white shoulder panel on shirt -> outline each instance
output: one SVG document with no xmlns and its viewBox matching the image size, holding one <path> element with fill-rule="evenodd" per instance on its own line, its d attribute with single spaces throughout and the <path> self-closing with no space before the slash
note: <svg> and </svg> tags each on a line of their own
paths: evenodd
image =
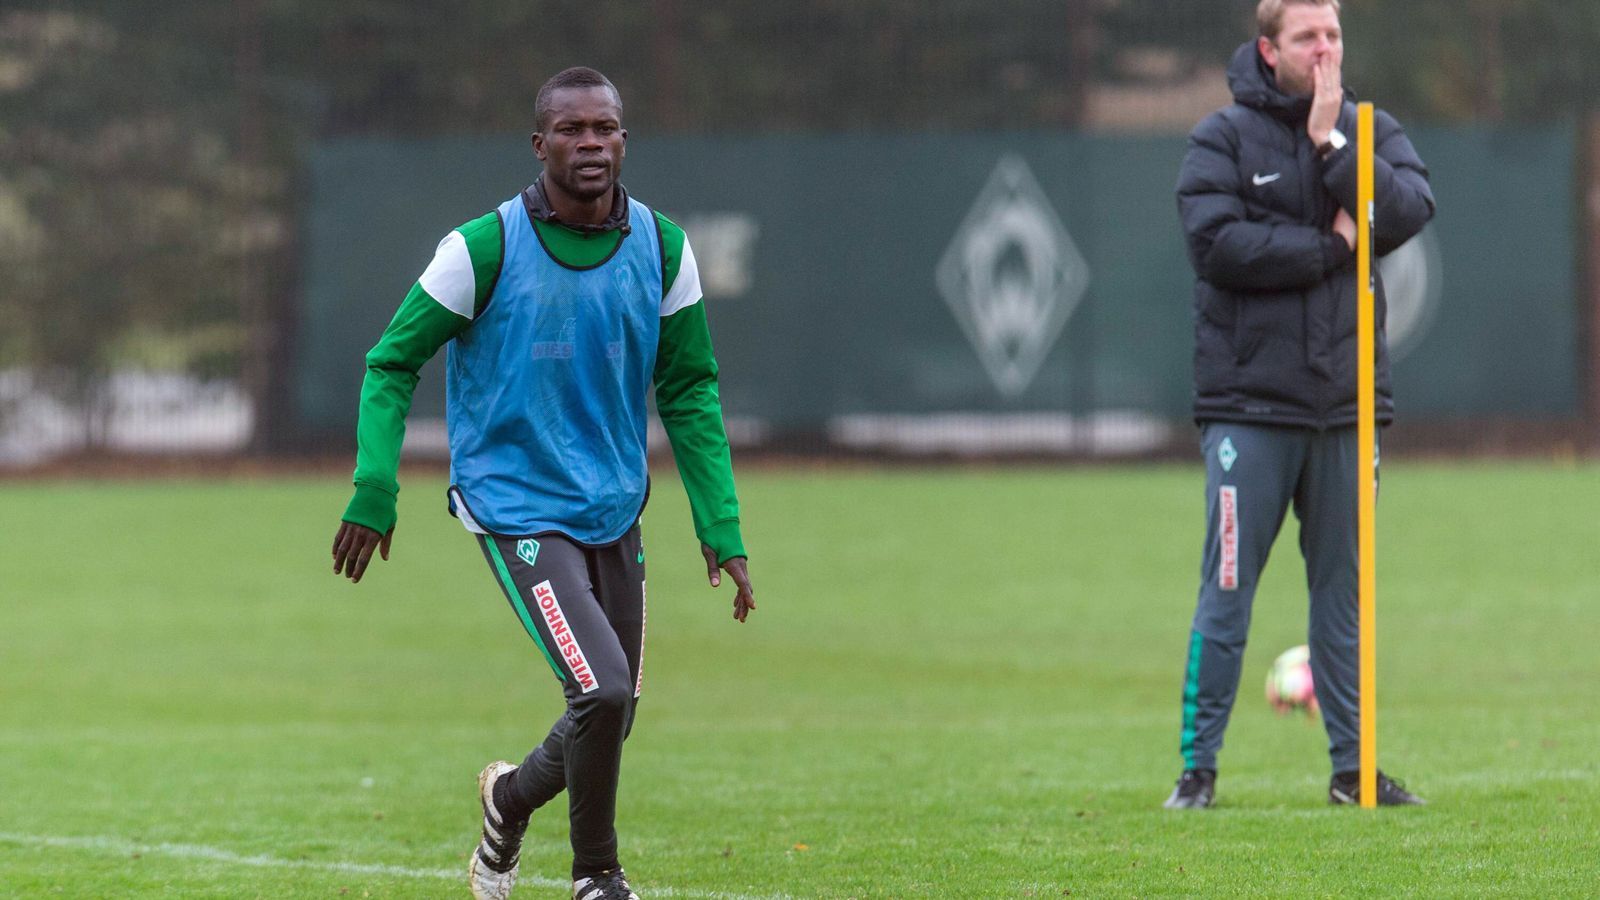
<svg viewBox="0 0 1600 900">
<path fill-rule="evenodd" d="M 475 306 L 475 275 L 465 239 L 459 232 L 453 230 L 439 243 L 435 256 L 417 281 L 428 295 L 453 312 L 467 319 L 473 318 Z"/>
<path fill-rule="evenodd" d="M 662 301 L 660 315 L 666 317 L 692 305 L 702 299 L 702 288 L 696 259 L 686 236 L 682 248 L 682 257 L 676 277 L 671 288 Z"/>
</svg>

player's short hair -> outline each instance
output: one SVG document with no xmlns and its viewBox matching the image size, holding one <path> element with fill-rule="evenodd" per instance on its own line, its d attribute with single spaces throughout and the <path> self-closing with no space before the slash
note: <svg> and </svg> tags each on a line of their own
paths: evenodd
<svg viewBox="0 0 1600 900">
<path fill-rule="evenodd" d="M 566 69 L 553 76 L 544 83 L 537 93 L 535 107 L 535 131 L 542 132 L 546 129 L 550 108 L 551 98 L 555 90 L 567 88 L 604 87 L 610 91 L 620 111 L 622 104 L 620 93 L 611 81 L 605 75 L 592 68 L 579 66 Z"/>
<path fill-rule="evenodd" d="M 1336 15 L 1340 13 L 1340 0 L 1260 0 L 1255 13 L 1260 36 L 1275 40 L 1281 30 L 1285 8 L 1290 5 L 1327 6 L 1332 8 Z"/>
</svg>

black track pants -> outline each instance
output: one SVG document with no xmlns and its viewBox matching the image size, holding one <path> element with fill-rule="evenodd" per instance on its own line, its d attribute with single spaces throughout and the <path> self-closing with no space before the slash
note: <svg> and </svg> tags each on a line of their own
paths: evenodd
<svg viewBox="0 0 1600 900">
<path fill-rule="evenodd" d="M 645 624 L 645 569 L 640 531 L 636 524 L 618 543 L 590 549 L 557 535 L 526 539 L 478 536 L 484 553 L 516 614 L 563 685 L 568 708 L 511 778 L 510 789 L 517 804 L 537 809 L 562 792 L 568 791 L 574 878 L 617 867 L 616 798 L 622 745 L 631 727 L 642 682 L 642 661 Z"/>
</svg>

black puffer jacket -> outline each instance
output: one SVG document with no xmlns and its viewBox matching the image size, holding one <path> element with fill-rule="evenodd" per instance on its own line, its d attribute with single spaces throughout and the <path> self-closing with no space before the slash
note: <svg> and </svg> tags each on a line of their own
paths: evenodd
<svg viewBox="0 0 1600 900">
<path fill-rule="evenodd" d="M 1339 207 L 1354 211 L 1357 205 L 1356 106 L 1347 99 L 1337 126 L 1350 143 L 1320 161 L 1305 129 L 1311 101 L 1279 92 L 1273 75 L 1251 41 L 1236 51 L 1227 74 L 1236 103 L 1207 117 L 1192 131 L 1177 186 L 1178 207 L 1191 262 L 1195 270 L 1195 420 L 1234 421 L 1327 428 L 1356 422 L 1356 278 L 1354 253 L 1330 228 Z M 1375 251 L 1385 255 L 1418 233 L 1431 218 L 1435 208 L 1426 169 L 1395 119 L 1379 110 L 1375 114 Z M 1386 307 L 1381 279 L 1377 287 L 1378 323 L 1377 412 L 1381 423 L 1394 416 L 1383 324 Z"/>
</svg>

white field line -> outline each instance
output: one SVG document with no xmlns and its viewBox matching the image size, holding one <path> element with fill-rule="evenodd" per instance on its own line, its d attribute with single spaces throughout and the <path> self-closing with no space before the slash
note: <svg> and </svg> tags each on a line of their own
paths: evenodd
<svg viewBox="0 0 1600 900">
<path fill-rule="evenodd" d="M 52 836 L 0 832 L 0 844 L 95 851 L 109 855 L 156 855 L 184 859 L 198 859 L 226 864 L 261 868 L 298 869 L 356 876 L 380 876 L 419 880 L 445 880 L 461 882 L 465 886 L 467 868 L 418 868 L 381 864 L 289 859 L 263 855 L 243 855 L 225 849 L 203 845 L 170 843 L 143 844 L 112 836 Z M 649 887 L 648 894 L 662 897 L 705 898 L 712 900 L 777 900 L 781 896 L 769 898 L 725 892 Z M 549 888 L 570 889 L 570 881 L 525 874 L 518 878 L 518 884 Z"/>
</svg>

